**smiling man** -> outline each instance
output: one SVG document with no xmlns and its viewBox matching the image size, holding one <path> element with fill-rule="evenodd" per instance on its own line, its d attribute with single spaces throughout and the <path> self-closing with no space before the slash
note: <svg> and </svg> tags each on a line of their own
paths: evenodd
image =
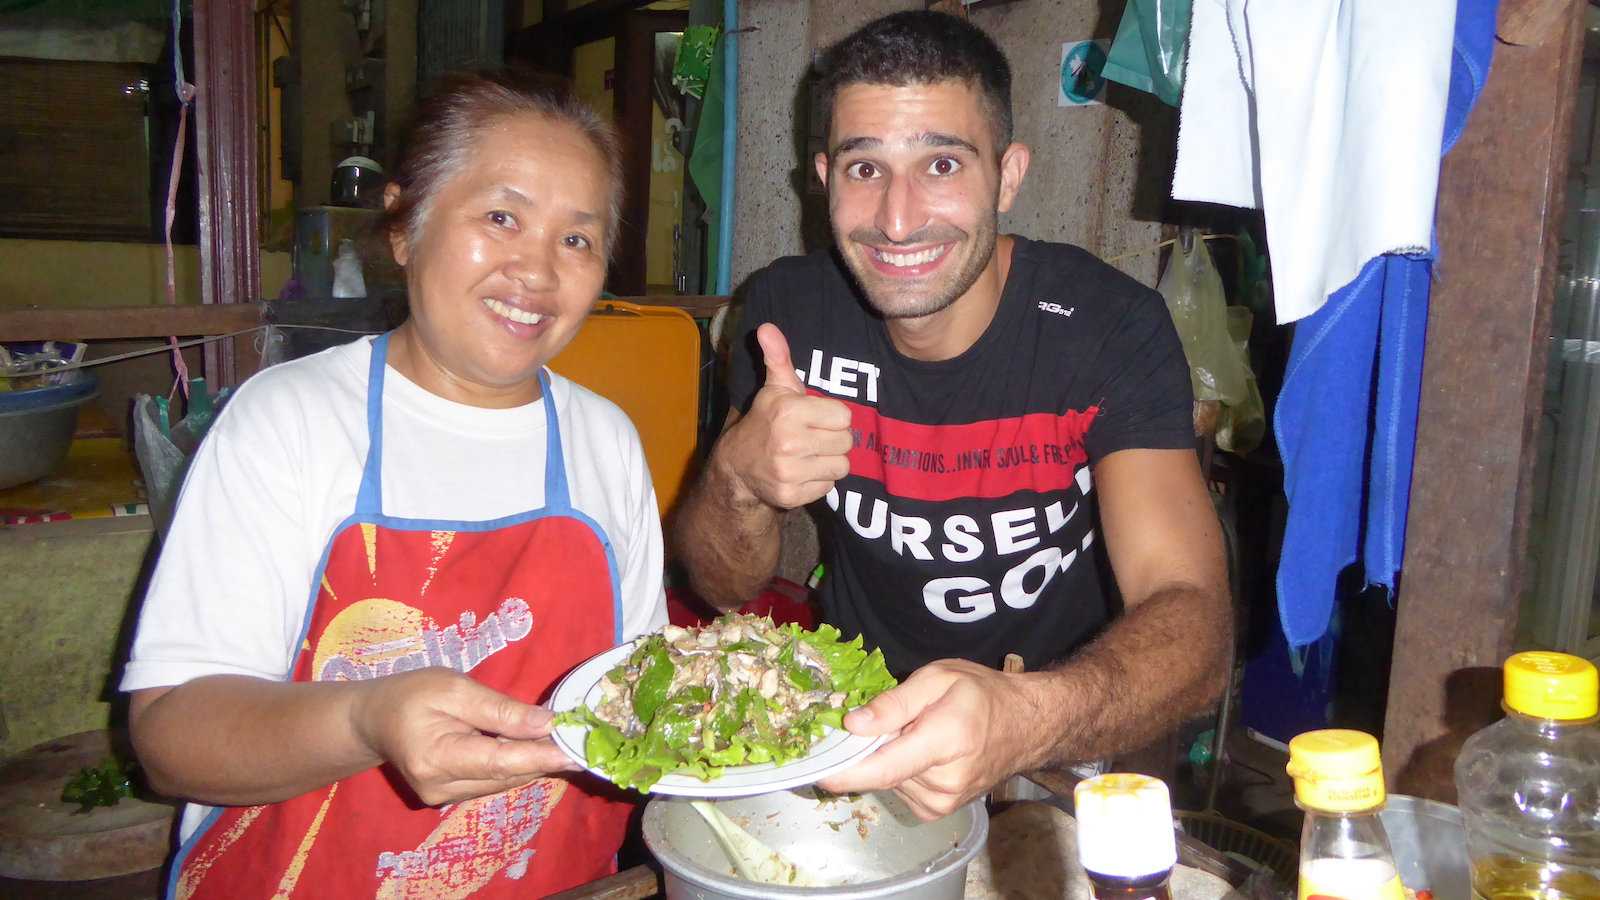
<svg viewBox="0 0 1600 900">
<path fill-rule="evenodd" d="M 997 233 L 997 215 L 1011 208 L 1028 170 L 1030 148 L 1012 141 L 1009 65 L 991 39 L 964 20 L 934 12 L 906 12 L 874 21 L 827 50 L 815 72 L 829 120 L 828 147 L 814 162 L 828 190 L 833 251 L 776 261 L 746 283 L 748 339 L 737 345 L 729 380 L 734 409 L 701 478 L 677 517 L 678 542 L 698 591 L 722 607 L 735 607 L 752 595 L 777 567 L 780 513 L 809 503 L 822 521 L 828 573 L 820 588 L 823 618 L 879 647 L 903 684 L 845 719 L 851 732 L 897 735 L 860 765 L 823 785 L 838 791 L 894 787 L 924 817 L 942 816 L 1014 772 L 1130 751 L 1159 737 L 1214 700 L 1223 686 L 1230 625 L 1220 535 L 1193 448 L 1189 375 L 1180 342 L 1160 296 L 1079 248 Z M 1023 656 L 1026 674 L 996 672 L 1007 652 Z"/>
</svg>

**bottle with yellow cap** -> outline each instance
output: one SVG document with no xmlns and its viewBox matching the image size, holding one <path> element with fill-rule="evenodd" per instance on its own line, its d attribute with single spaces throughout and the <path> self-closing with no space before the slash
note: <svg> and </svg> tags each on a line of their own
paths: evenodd
<svg viewBox="0 0 1600 900">
<path fill-rule="evenodd" d="M 1296 804 L 1306 812 L 1302 831 L 1298 900 L 1405 900 L 1388 838 L 1379 816 L 1386 798 L 1378 741 L 1370 735 L 1357 731 L 1330 729 L 1304 733 L 1291 740 L 1288 773 L 1294 779 Z"/>
<path fill-rule="evenodd" d="M 1487 900 L 1600 900 L 1600 726 L 1600 681 L 1595 666 L 1583 659 L 1562 653 L 1530 652 L 1512 655 L 1503 666 L 1505 718 L 1473 735 L 1462 748 L 1454 769 L 1459 803 L 1463 814 L 1475 896 Z"/>
</svg>

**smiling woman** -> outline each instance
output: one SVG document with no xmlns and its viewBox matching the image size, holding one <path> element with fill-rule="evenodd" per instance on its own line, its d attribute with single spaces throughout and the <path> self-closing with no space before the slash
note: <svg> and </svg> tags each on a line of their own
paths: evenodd
<svg viewBox="0 0 1600 900">
<path fill-rule="evenodd" d="M 620 157 L 611 128 L 562 86 L 499 74 L 454 77 L 422 103 L 386 198 L 385 224 L 396 261 L 405 267 L 412 319 L 395 334 L 390 365 L 435 394 L 475 406 L 514 407 L 538 397 L 537 370 L 569 342 L 601 291 L 620 206 Z"/>
<path fill-rule="evenodd" d="M 130 724 L 144 770 L 161 792 L 189 799 L 169 893 L 200 898 L 292 895 L 299 880 L 319 896 L 540 897 L 608 874 L 627 822 L 628 805 L 563 775 L 573 767 L 550 740 L 550 713 L 536 703 L 574 664 L 666 623 L 658 508 L 636 430 L 616 406 L 544 368 L 575 334 L 600 293 L 616 228 L 619 182 L 613 133 L 562 86 L 497 73 L 445 80 L 422 105 L 386 200 L 387 237 L 406 274 L 411 316 L 397 331 L 269 368 L 242 385 L 196 454 L 147 596 L 122 688 L 131 691 Z"/>
</svg>

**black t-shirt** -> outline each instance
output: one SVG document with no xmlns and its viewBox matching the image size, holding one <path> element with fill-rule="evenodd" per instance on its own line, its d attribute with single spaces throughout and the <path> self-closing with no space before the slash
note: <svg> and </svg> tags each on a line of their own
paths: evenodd
<svg viewBox="0 0 1600 900">
<path fill-rule="evenodd" d="M 851 408 L 854 443 L 849 472 L 813 510 L 821 523 L 827 573 L 820 588 L 823 619 L 882 648 L 891 670 L 901 676 L 934 659 L 958 657 L 997 667 L 1007 652 L 1019 652 L 1030 670 L 1060 659 L 1095 635 L 1112 615 L 1114 585 L 1097 540 L 1090 465 L 1119 449 L 1193 447 L 1192 394 L 1182 346 L 1161 296 L 1077 247 L 1016 238 L 1011 266 L 996 315 L 982 336 L 957 358 L 930 363 L 901 355 L 830 251 L 779 260 L 752 276 L 746 286 L 745 335 L 735 346 L 729 381 L 732 404 L 744 412 L 766 376 L 753 333 L 761 322 L 776 323 L 788 341 L 794 366 L 811 394 L 839 399 Z"/>
</svg>

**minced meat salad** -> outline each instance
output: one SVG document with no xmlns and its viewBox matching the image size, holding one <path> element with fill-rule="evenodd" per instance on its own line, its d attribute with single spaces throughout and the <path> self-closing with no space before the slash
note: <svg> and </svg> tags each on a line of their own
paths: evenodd
<svg viewBox="0 0 1600 900">
<path fill-rule="evenodd" d="M 766 617 L 730 614 L 700 628 L 668 627 L 641 640 L 626 661 L 600 679 L 602 699 L 595 710 L 579 707 L 558 717 L 557 723 L 589 726 L 585 747 L 587 761 L 620 785 L 646 791 L 666 773 L 691 774 L 709 782 L 726 766 L 788 762 L 805 756 L 826 728 L 841 728 L 844 713 L 895 685 L 879 650 L 864 651 L 860 637 L 844 643 L 837 629 L 825 624 L 810 632 L 794 624 L 776 626 Z"/>
</svg>

